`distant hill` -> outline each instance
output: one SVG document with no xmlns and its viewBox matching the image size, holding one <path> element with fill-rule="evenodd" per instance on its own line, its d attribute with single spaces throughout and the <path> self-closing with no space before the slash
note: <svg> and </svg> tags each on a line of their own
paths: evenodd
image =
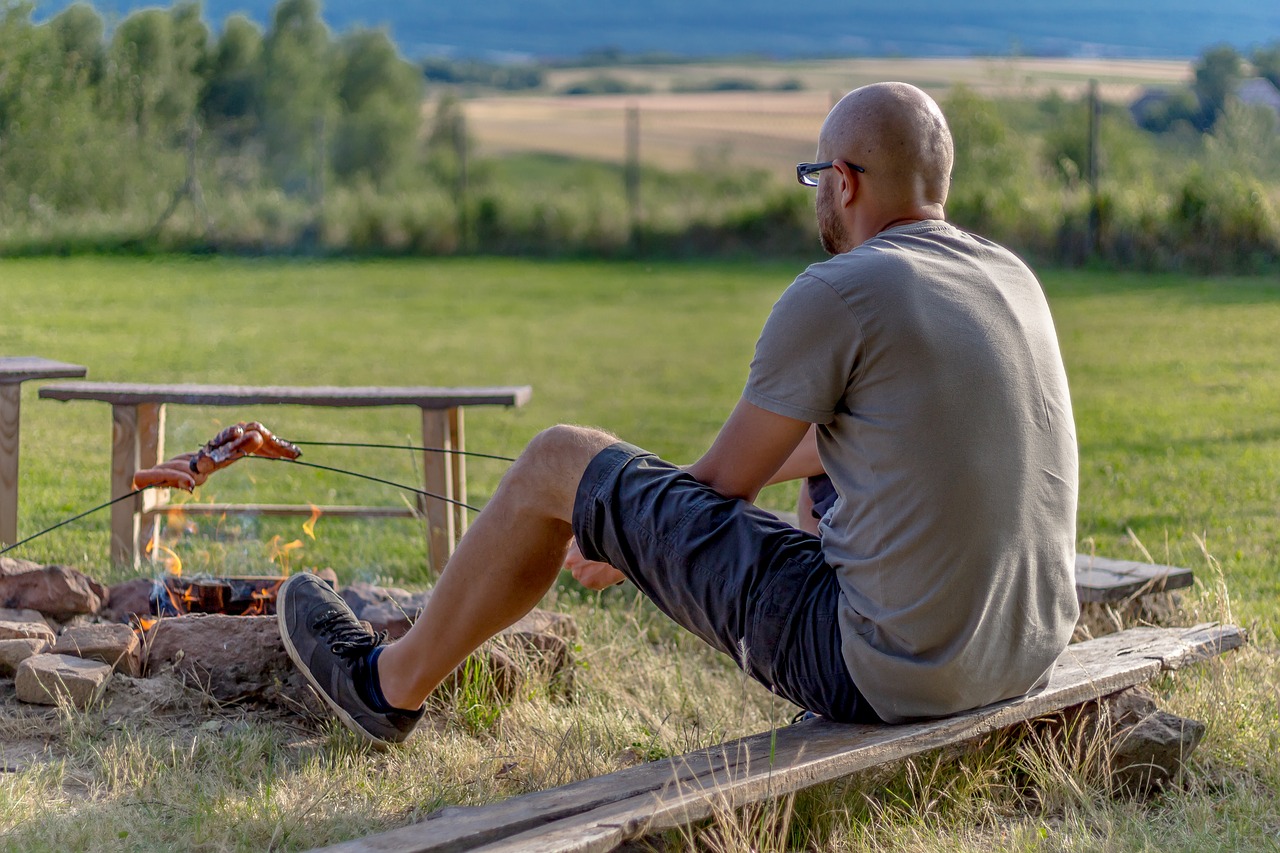
<svg viewBox="0 0 1280 853">
<path fill-rule="evenodd" d="M 1212 43 L 1227 42 L 1242 50 L 1280 38 L 1280 2 L 1273 0 L 1058 0 L 1040 3 L 1033 0 L 902 0 L 890 3 L 801 4 L 800 8 L 774 0 L 648 0 L 627 3 L 596 0 L 430 0 L 328 0 L 324 15 L 329 24 L 339 31 L 356 24 L 387 27 L 408 58 L 438 55 L 493 59 L 566 58 L 609 46 L 631 54 L 654 52 L 691 56 L 761 55 L 781 58 L 854 55 L 949 56 L 1022 54 L 1052 56 L 1163 58 L 1196 56 Z M 205 14 L 216 27 L 233 12 L 242 12 L 263 24 L 269 20 L 273 0 L 205 0 Z M 119 17 L 136 8 L 158 5 L 154 0 L 100 0 L 94 4 L 106 15 Z M 61 0 L 38 4 L 42 18 L 68 4 Z"/>
</svg>

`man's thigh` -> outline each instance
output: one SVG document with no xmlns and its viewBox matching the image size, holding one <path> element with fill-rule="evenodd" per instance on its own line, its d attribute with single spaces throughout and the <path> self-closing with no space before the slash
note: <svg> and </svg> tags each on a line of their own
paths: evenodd
<svg viewBox="0 0 1280 853">
<path fill-rule="evenodd" d="M 833 570 L 824 562 L 819 540 L 743 500 L 725 498 L 668 463 L 621 441 L 599 453 L 590 463 L 578 488 L 572 526 L 585 557 L 608 562 L 634 582 L 664 613 L 714 647 L 732 656 L 746 673 L 797 705 L 837 719 L 865 719 L 870 710 L 850 680 L 841 652 L 838 621 L 839 591 Z"/>
</svg>

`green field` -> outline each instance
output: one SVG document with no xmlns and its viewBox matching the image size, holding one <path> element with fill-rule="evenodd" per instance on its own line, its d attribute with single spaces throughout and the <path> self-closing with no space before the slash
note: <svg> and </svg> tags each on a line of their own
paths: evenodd
<svg viewBox="0 0 1280 853">
<path fill-rule="evenodd" d="M 599 425 L 677 461 L 691 461 L 709 442 L 740 392 L 756 335 L 772 303 L 798 269 L 788 264 L 617 263 L 455 259 L 372 261 L 80 258 L 0 261 L 0 354 L 41 356 L 88 365 L 91 379 L 262 384 L 532 384 L 534 402 L 520 411 L 473 409 L 466 424 L 470 449 L 514 455 L 537 430 L 561 420 Z M 1171 709 L 1211 722 L 1199 769 L 1183 791 L 1148 803 L 1114 802 L 1069 778 L 1036 801 L 997 781 L 956 791 L 953 776 L 908 771 L 895 787 L 796 805 L 811 835 L 794 847 L 904 849 L 1261 849 L 1274 844 L 1280 824 L 1275 632 L 1280 623 L 1280 405 L 1280 284 L 1272 279 L 1212 279 L 1047 271 L 1043 273 L 1071 380 L 1081 453 L 1080 550 L 1191 566 L 1203 588 L 1188 598 L 1189 615 L 1225 616 L 1224 582 L 1235 620 L 1253 626 L 1257 647 L 1202 675 L 1186 673 L 1161 684 Z M 411 821 L 445 803 L 482 801 L 615 769 L 621 749 L 653 756 L 679 752 L 787 719 L 791 710 L 739 680 L 728 663 L 668 626 L 630 592 L 583 595 L 566 582 L 548 603 L 575 613 L 583 627 L 581 697 L 570 707 L 536 696 L 505 710 L 500 724 L 480 731 L 458 723 L 388 755 L 361 754 L 344 736 L 217 711 L 211 728 L 94 721 L 50 722 L 59 760 L 41 772 L 0 774 L 0 845 L 23 849 L 297 849 Z M 106 404 L 38 401 L 33 383 L 24 391 L 20 530 L 27 534 L 107 499 L 110 420 Z M 258 418 L 289 439 L 417 442 L 414 410 L 206 409 L 170 408 L 167 439 L 170 453 L 196 448 L 228 421 Z M 322 519 L 292 566 L 332 566 L 342 576 L 424 580 L 425 542 L 416 523 Z M 285 466 L 244 462 L 214 476 L 195 500 L 397 504 L 408 498 L 387 487 Z M 298 520 L 208 523 L 195 532 L 170 530 L 166 541 L 193 567 L 235 574 L 264 568 L 271 536 L 299 537 Z M 106 511 L 46 536 L 11 556 L 71 564 L 106 579 L 127 574 L 107 567 Z M 419 463 L 406 452 L 310 449 L 307 458 L 411 483 Z M 505 466 L 498 462 L 472 462 L 471 496 L 483 504 Z M 785 485 L 766 492 L 763 503 L 785 509 L 795 495 Z M 970 763 L 962 776 L 972 782 L 990 770 Z M 23 734 L 0 720 L 0 742 Z"/>
<path fill-rule="evenodd" d="M 472 409 L 467 438 L 473 450 L 514 455 L 537 430 L 559 421 L 598 425 L 677 461 L 691 461 L 707 446 L 741 388 L 756 335 L 771 304 L 797 269 L 793 264 L 622 264 L 479 260 L 352 262 L 82 259 L 6 261 L 0 266 L 5 312 L 0 353 L 37 355 L 85 364 L 94 380 L 264 384 L 533 385 L 533 402 L 522 411 Z M 1280 413 L 1272 390 L 1280 386 L 1280 284 L 1264 279 L 1211 279 L 1049 272 L 1044 274 L 1072 384 L 1081 452 L 1080 548 L 1120 557 L 1141 555 L 1128 530 L 1159 560 L 1200 567 L 1205 563 L 1197 537 L 1224 568 L 1242 615 L 1274 622 L 1280 613 L 1280 520 Z M 110 421 L 106 404 L 37 401 L 33 384 L 24 394 L 21 531 L 26 534 L 106 499 Z M 293 439 L 419 443 L 413 410 L 330 411 L 284 407 L 245 411 L 170 407 L 167 444 L 170 452 L 196 448 L 224 423 L 256 418 Z M 302 560 L 349 571 L 415 577 L 424 547 L 412 522 L 322 521 Z M 251 463 L 220 473 L 195 499 L 398 503 L 397 491 L 358 480 Z M 24 555 L 104 571 L 105 512 L 31 544 Z M 307 458 L 410 483 L 418 464 L 406 453 L 312 449 Z M 483 502 L 504 468 L 501 462 L 472 461 L 472 496 Z M 764 500 L 785 507 L 791 493 L 780 487 Z"/>
</svg>

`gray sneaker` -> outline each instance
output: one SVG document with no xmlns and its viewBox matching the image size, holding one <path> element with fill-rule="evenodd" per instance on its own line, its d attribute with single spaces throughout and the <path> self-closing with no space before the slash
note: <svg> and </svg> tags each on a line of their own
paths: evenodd
<svg viewBox="0 0 1280 853">
<path fill-rule="evenodd" d="M 310 574 L 296 574 L 285 581 L 278 590 L 276 608 L 281 639 L 290 657 L 319 695 L 348 728 L 376 747 L 405 741 L 425 711 L 405 712 L 393 709 L 383 713 L 371 707 L 369 687 L 372 675 L 367 661 L 368 653 L 385 639 L 385 634 L 372 634 L 358 620 L 342 598 L 324 582 Z"/>
</svg>

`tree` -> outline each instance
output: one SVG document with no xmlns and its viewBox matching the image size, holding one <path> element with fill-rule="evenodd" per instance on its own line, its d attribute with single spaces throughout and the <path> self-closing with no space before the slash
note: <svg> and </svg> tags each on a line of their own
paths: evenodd
<svg viewBox="0 0 1280 853">
<path fill-rule="evenodd" d="M 308 188 L 316 190 L 316 181 L 323 175 L 327 134 L 331 131 L 336 107 L 333 68 L 334 53 L 327 28 L 322 21 L 318 0 L 281 0 L 274 10 L 272 24 L 263 42 L 259 119 L 263 132 L 268 170 L 286 191 L 296 192 Z"/>
<path fill-rule="evenodd" d="M 74 3 L 50 20 L 48 26 L 52 32 L 54 44 L 61 55 L 64 72 L 70 85 L 97 84 L 102 76 L 105 57 L 104 42 L 105 25 L 102 18 L 93 7 L 86 3 Z"/>
<path fill-rule="evenodd" d="M 349 179 L 363 173 L 377 185 L 385 185 L 406 171 L 413 163 L 417 147 L 423 84 L 417 69 L 402 59 L 385 33 L 372 30 L 359 30 L 345 37 L 341 44 L 341 66 L 338 78 L 338 98 L 342 109 L 334 141 L 333 167 L 338 176 Z"/>
<path fill-rule="evenodd" d="M 116 30 L 110 51 L 116 66 L 117 91 L 124 113 L 136 126 L 140 137 L 145 137 L 154 132 L 169 135 L 185 131 L 194 113 L 201 84 L 201 73 L 209 33 L 200 18 L 198 5 L 192 3 L 181 3 L 168 10 L 155 8 L 138 11 L 126 18 Z"/>
<path fill-rule="evenodd" d="M 1278 88 L 1280 88 L 1280 41 L 1274 41 L 1268 45 L 1260 46 L 1254 50 L 1250 58 L 1255 70 L 1258 75 L 1267 79 Z"/>
<path fill-rule="evenodd" d="M 1195 66 L 1195 79 L 1193 89 L 1199 101 L 1201 114 L 1199 126 L 1202 131 L 1210 129 L 1224 111 L 1228 97 L 1233 94 L 1242 74 L 1242 57 L 1229 45 L 1220 45 L 1211 48 L 1205 52 Z"/>
<path fill-rule="evenodd" d="M 232 15 L 226 22 L 221 36 L 207 62 L 204 85 L 199 102 L 200 113 L 207 128 L 219 132 L 235 145 L 241 143 L 256 130 L 259 110 L 260 81 L 258 77 L 262 55 L 263 37 L 257 26 L 244 15 Z"/>
</svg>

